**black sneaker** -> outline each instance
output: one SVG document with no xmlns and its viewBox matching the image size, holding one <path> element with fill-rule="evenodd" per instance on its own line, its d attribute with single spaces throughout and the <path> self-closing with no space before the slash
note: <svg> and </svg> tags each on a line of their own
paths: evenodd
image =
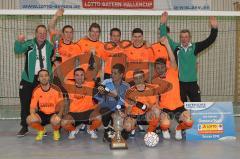
<svg viewBox="0 0 240 159">
<path fill-rule="evenodd" d="M 24 136 L 29 132 L 27 127 L 22 127 L 21 129 L 17 134 L 18 137 L 23 137 Z"/>
</svg>

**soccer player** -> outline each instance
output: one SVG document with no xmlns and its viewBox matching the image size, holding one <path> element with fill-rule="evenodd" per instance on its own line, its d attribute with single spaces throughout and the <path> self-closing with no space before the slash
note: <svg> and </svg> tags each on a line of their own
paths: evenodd
<svg viewBox="0 0 240 159">
<path fill-rule="evenodd" d="M 21 129 L 17 134 L 17 136 L 23 136 L 28 133 L 28 126 L 26 122 L 26 119 L 29 114 L 31 98 L 32 97 L 32 93 L 34 89 L 38 84 L 37 77 L 39 70 L 43 69 L 47 69 L 50 74 L 51 77 L 52 73 L 52 68 L 51 59 L 53 51 L 53 47 L 50 42 L 46 40 L 47 36 L 47 31 L 46 26 L 42 25 L 38 25 L 35 30 L 35 38 L 25 41 L 25 36 L 23 35 L 19 35 L 17 40 L 15 41 L 14 48 L 15 54 L 25 54 L 26 58 L 25 66 L 23 71 L 22 73 L 20 85 L 19 94 L 21 106 L 21 124 L 22 128 Z"/>
<path fill-rule="evenodd" d="M 148 47 L 143 39 L 143 33 L 142 29 L 138 28 L 134 28 L 132 32 L 132 45 L 129 47 L 125 49 L 124 53 L 126 54 L 128 63 L 127 62 L 127 66 L 126 77 L 125 78 L 127 82 L 130 82 L 130 85 L 134 85 L 133 78 L 133 71 L 137 69 L 139 69 L 143 70 L 146 75 L 144 77 L 145 79 L 143 80 L 148 81 L 149 79 L 149 63 L 154 62 L 153 57 L 153 52 L 151 47 Z"/>
<path fill-rule="evenodd" d="M 155 63 L 155 68 L 156 72 L 155 76 L 152 81 L 153 84 L 158 84 L 160 85 L 163 80 L 171 83 L 173 88 L 169 91 L 165 93 L 161 94 L 161 99 L 159 105 L 160 109 L 162 109 L 162 111 L 160 117 L 160 127 L 162 131 L 163 137 L 163 138 L 168 139 L 170 139 L 170 134 L 168 129 L 170 128 L 170 119 L 175 119 L 179 123 L 176 129 L 175 137 L 178 141 L 182 139 L 182 130 L 188 129 L 192 127 L 193 123 L 193 120 L 192 120 L 189 112 L 185 109 L 182 100 L 181 102 L 179 83 L 178 74 L 178 70 L 174 54 L 173 53 L 166 37 L 162 37 L 160 41 L 166 48 L 169 56 L 170 65 L 168 67 L 166 63 L 167 59 L 162 58 L 158 58 Z"/>
<path fill-rule="evenodd" d="M 106 51 L 105 57 L 103 57 L 104 61 L 105 61 L 104 72 L 104 79 L 110 78 L 111 73 L 111 69 L 115 64 L 119 63 L 125 66 L 126 68 L 126 56 L 124 53 L 124 49 L 125 49 L 131 45 L 131 42 L 127 40 L 125 40 L 121 41 L 121 30 L 118 28 L 112 28 L 110 31 L 110 42 L 106 42 L 104 45 L 105 53 Z"/>
<path fill-rule="evenodd" d="M 124 129 L 122 132 L 122 136 L 126 139 L 128 138 L 128 134 L 133 130 L 135 129 L 135 127 L 137 120 L 139 120 L 143 121 L 143 120 L 147 121 L 149 125 L 147 131 L 148 132 L 153 132 L 157 128 L 160 118 L 160 113 L 161 111 L 159 107 L 159 95 L 171 89 L 171 85 L 169 82 L 163 81 L 162 82 L 160 87 L 155 85 L 147 84 L 144 80 L 144 72 L 141 70 L 135 70 L 133 75 L 134 79 L 135 85 L 130 88 L 126 93 L 125 100 L 126 111 L 127 117 L 125 118 L 124 125 Z"/>
<path fill-rule="evenodd" d="M 69 97 L 70 95 L 70 101 L 69 112 L 64 117 L 61 124 L 64 129 L 68 131 L 69 131 L 69 139 L 75 139 L 75 135 L 77 134 L 79 130 L 75 127 L 83 123 L 85 124 L 90 122 L 90 126 L 87 131 L 91 136 L 92 140 L 98 138 L 96 131 L 96 129 L 100 127 L 101 125 L 101 115 L 97 112 L 99 112 L 99 110 L 96 104 L 94 103 L 93 98 L 93 92 L 94 82 L 89 82 L 85 80 L 85 72 L 83 68 L 76 68 L 74 71 L 74 75 L 75 83 L 72 87 L 68 87 Z"/>
<path fill-rule="evenodd" d="M 111 68 L 112 73 L 111 74 L 112 78 L 104 80 L 100 86 L 98 86 L 98 90 L 99 94 L 95 95 L 95 99 L 97 99 L 100 106 L 100 112 L 102 116 L 102 121 L 104 128 L 104 141 L 110 141 L 114 133 L 114 131 L 112 127 L 113 125 L 113 120 L 111 116 L 115 111 L 117 106 L 121 108 L 119 109 L 124 109 L 125 95 L 127 90 L 130 86 L 127 82 L 123 81 L 124 71 L 125 73 L 125 67 L 121 64 L 116 64 Z"/>
<path fill-rule="evenodd" d="M 66 25 L 62 28 L 62 32 L 55 27 L 58 19 L 59 19 L 59 17 L 63 16 L 64 10 L 65 9 L 61 8 L 57 10 L 55 14 L 50 21 L 48 25 L 48 27 L 50 34 L 50 38 L 52 42 L 55 46 L 54 63 L 55 64 L 54 71 L 54 81 L 53 79 L 54 84 L 58 85 L 65 95 L 67 96 L 67 94 L 66 90 L 62 85 L 63 82 L 67 82 L 67 79 L 72 79 L 73 77 L 74 64 L 72 65 L 70 69 L 72 71 L 68 71 L 66 70 L 70 68 L 68 64 L 72 58 L 82 53 L 80 46 L 73 42 L 74 32 L 74 28 L 70 25 Z M 61 59 L 59 62 L 56 57 L 56 53 L 59 53 Z M 65 72 L 69 73 L 67 74 L 63 73 Z M 61 64 L 61 67 L 57 67 L 60 66 Z"/>
<path fill-rule="evenodd" d="M 38 133 L 35 139 L 37 141 L 41 141 L 46 131 L 44 127 L 45 125 L 50 124 L 51 124 L 54 131 L 53 132 L 53 140 L 58 141 L 60 137 L 59 129 L 60 127 L 60 123 L 63 113 L 64 108 L 63 103 L 63 97 L 61 91 L 56 85 L 50 84 L 50 75 L 48 71 L 43 69 L 39 71 L 38 75 L 38 79 L 40 83 L 39 86 L 38 86 L 34 89 L 31 101 L 30 110 L 30 114 L 27 118 L 27 122 L 29 126 L 37 130 L 39 132 Z"/>
<path fill-rule="evenodd" d="M 179 73 L 180 87 L 181 98 L 183 102 L 187 102 L 187 97 L 189 97 L 190 101 L 195 102 L 200 102 L 201 100 L 200 91 L 199 87 L 197 83 L 197 67 L 196 69 L 197 63 L 196 65 L 197 56 L 200 52 L 207 48 L 216 40 L 218 32 L 218 26 L 217 21 L 215 17 L 210 17 L 211 31 L 211 32 L 208 38 L 200 42 L 191 42 L 191 34 L 189 30 L 185 29 L 181 30 L 180 35 L 180 43 L 175 42 L 167 35 L 166 24 L 168 16 L 168 12 L 164 12 L 161 17 L 160 32 L 161 37 L 163 36 L 167 36 L 172 50 L 177 58 L 176 61 L 177 61 Z"/>
</svg>

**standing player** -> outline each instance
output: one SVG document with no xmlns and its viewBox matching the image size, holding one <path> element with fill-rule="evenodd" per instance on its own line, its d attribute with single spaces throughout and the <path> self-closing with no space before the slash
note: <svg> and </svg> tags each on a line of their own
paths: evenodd
<svg viewBox="0 0 240 159">
<path fill-rule="evenodd" d="M 89 122 L 92 123 L 87 131 L 91 136 L 92 140 L 98 138 L 96 131 L 96 129 L 100 127 L 101 125 L 101 115 L 97 113 L 99 112 L 96 105 L 93 100 L 93 92 L 94 82 L 89 82 L 85 80 L 85 73 L 84 69 L 80 68 L 78 68 L 74 70 L 74 75 L 75 83 L 72 87 L 68 87 L 68 90 L 70 98 L 70 105 L 68 114 L 64 116 L 64 117 L 61 124 L 64 129 L 70 132 L 68 138 L 71 139 L 75 139 L 75 135 L 78 133 L 78 129 L 75 127 L 83 123 L 85 124 Z"/>
<path fill-rule="evenodd" d="M 126 93 L 125 101 L 126 111 L 127 117 L 125 118 L 124 125 L 124 129 L 122 132 L 122 136 L 127 139 L 130 132 L 135 129 L 135 127 L 137 120 L 141 120 L 141 121 L 145 120 L 147 121 L 149 125 L 147 131 L 149 132 L 153 132 L 157 128 L 160 118 L 160 113 L 161 111 L 158 105 L 159 105 L 159 94 L 161 94 L 167 91 L 171 88 L 171 84 L 167 82 L 162 82 L 160 87 L 156 87 L 155 85 L 147 84 L 144 80 L 144 72 L 141 70 L 137 70 L 133 73 L 135 85 L 130 88 Z"/>
<path fill-rule="evenodd" d="M 144 77 L 146 78 L 143 80 L 148 81 L 149 75 L 149 63 L 154 62 L 153 59 L 153 52 L 151 48 L 146 45 L 143 39 L 143 33 L 142 29 L 138 28 L 134 28 L 132 32 L 132 45 L 124 50 L 127 57 L 127 65 L 126 78 L 125 78 L 127 82 L 130 82 L 130 85 L 134 85 L 133 78 L 133 71 L 137 69 L 139 69 L 143 70 L 146 75 Z"/>
<path fill-rule="evenodd" d="M 218 26 L 217 21 L 215 17 L 210 17 L 211 31 L 211 32 L 208 38 L 200 42 L 192 43 L 191 40 L 191 34 L 189 30 L 185 29 L 180 31 L 180 43 L 177 43 L 172 40 L 167 34 L 166 24 L 168 16 L 167 12 L 164 12 L 161 17 L 160 31 L 161 37 L 163 36 L 167 36 L 170 44 L 171 48 L 176 55 L 178 64 L 180 87 L 181 98 L 183 102 L 187 102 L 187 97 L 189 97 L 190 101 L 195 102 L 200 102 L 201 100 L 200 91 L 199 87 L 197 83 L 197 70 L 196 65 L 197 55 L 202 51 L 211 45 L 216 39 L 218 31 Z"/>
<path fill-rule="evenodd" d="M 58 19 L 59 19 L 59 17 L 63 16 L 64 10 L 65 9 L 61 8 L 57 10 L 55 14 L 50 21 L 48 27 L 50 34 L 50 38 L 52 42 L 55 46 L 55 55 L 54 62 L 55 66 L 54 70 L 54 78 L 53 82 L 60 87 L 64 94 L 67 95 L 66 89 L 62 86 L 62 83 L 68 81 L 63 79 L 72 79 L 73 69 L 74 71 L 74 64 L 71 68 L 72 71 L 68 71 L 66 72 L 70 72 L 65 77 L 64 71 L 65 73 L 67 69 L 69 69 L 69 65 L 65 63 L 70 59 L 82 53 L 81 48 L 77 44 L 73 42 L 74 30 L 72 26 L 70 25 L 65 25 L 62 29 L 62 31 L 60 31 L 55 27 Z M 61 61 L 57 61 L 56 54 L 58 52 L 61 58 Z M 60 73 L 56 70 L 59 69 L 61 68 Z M 60 66 L 61 64 L 61 67 L 57 67 Z"/>
<path fill-rule="evenodd" d="M 19 95 L 21 104 L 21 123 L 22 129 L 18 132 L 17 136 L 24 136 L 27 132 L 28 134 L 28 126 L 26 122 L 26 119 L 29 114 L 31 98 L 32 96 L 32 92 L 37 85 L 38 84 L 37 77 L 38 71 L 42 69 L 47 69 L 50 74 L 51 77 L 52 73 L 52 68 L 51 59 L 53 50 L 53 46 L 51 44 L 47 39 L 46 41 L 47 35 L 47 31 L 46 26 L 42 25 L 38 25 L 35 30 L 35 37 L 36 38 L 25 41 L 25 36 L 23 35 L 19 35 L 17 40 L 15 41 L 14 48 L 15 54 L 25 54 L 26 57 L 25 66 L 21 77 L 22 79 L 20 83 Z"/>
<path fill-rule="evenodd" d="M 106 56 L 105 55 L 104 48 L 104 44 L 100 41 L 99 41 L 101 30 L 100 25 L 96 23 L 92 23 L 89 28 L 88 32 L 88 36 L 85 37 L 80 39 L 77 43 L 80 47 L 84 55 L 84 59 L 80 59 L 81 66 L 86 72 L 86 78 L 91 81 L 93 79 L 97 80 L 96 79 L 96 76 L 100 78 L 100 74 L 102 67 L 100 63 L 101 59 Z M 89 64 L 87 65 L 81 65 L 83 64 Z"/>
<path fill-rule="evenodd" d="M 126 40 L 121 41 L 121 33 L 120 29 L 116 28 L 112 28 L 110 31 L 110 42 L 106 42 L 104 45 L 105 53 L 106 53 L 104 59 L 105 63 L 104 72 L 104 79 L 110 78 L 111 73 L 111 69 L 115 64 L 119 63 L 125 66 L 126 68 L 126 56 L 124 53 L 124 49 L 125 49 L 131 45 L 131 42 Z"/>
<path fill-rule="evenodd" d="M 193 123 L 189 112 L 185 110 L 183 103 L 181 100 L 180 93 L 178 74 L 178 71 L 176 61 L 173 53 L 166 37 L 162 37 L 160 41 L 166 47 L 169 57 L 170 63 L 169 67 L 167 67 L 166 62 L 167 60 L 163 58 L 158 58 L 155 63 L 155 67 L 156 73 L 154 78 L 152 81 L 153 84 L 157 84 L 160 85 L 163 80 L 171 83 L 173 88 L 169 91 L 161 95 L 161 99 L 159 105 L 162 110 L 160 123 L 160 127 L 162 131 L 163 137 L 163 138 L 168 139 L 170 138 L 170 134 L 168 129 L 170 128 L 170 119 L 171 119 L 175 118 L 176 120 L 179 124 L 176 128 L 175 138 L 178 140 L 182 140 L 182 130 L 184 130 L 192 127 Z"/>
<path fill-rule="evenodd" d="M 58 141 L 60 137 L 59 129 L 60 127 L 60 123 L 64 108 L 63 105 L 63 97 L 61 91 L 57 86 L 50 84 L 50 76 L 48 71 L 43 69 L 39 71 L 38 75 L 38 79 L 40 83 L 39 86 L 34 89 L 31 101 L 30 110 L 30 114 L 27 118 L 27 122 L 29 126 L 37 130 L 39 132 L 38 133 L 35 139 L 37 141 L 41 141 L 46 131 L 44 127 L 45 125 L 50 124 L 51 124 L 54 131 L 53 132 L 53 140 Z"/>
<path fill-rule="evenodd" d="M 123 80 L 124 73 L 125 71 L 125 67 L 121 64 L 116 64 L 111 68 L 112 74 L 112 78 L 104 80 L 102 84 L 98 88 L 98 92 L 99 92 L 95 97 L 98 101 L 101 108 L 100 107 L 100 112 L 102 116 L 102 121 L 104 128 L 104 140 L 110 141 L 111 135 L 113 135 L 113 127 L 112 129 L 113 124 L 113 120 L 111 115 L 115 112 L 117 106 L 123 107 L 124 105 L 125 96 L 126 90 L 130 87 L 129 84 L 124 81 Z"/>
</svg>

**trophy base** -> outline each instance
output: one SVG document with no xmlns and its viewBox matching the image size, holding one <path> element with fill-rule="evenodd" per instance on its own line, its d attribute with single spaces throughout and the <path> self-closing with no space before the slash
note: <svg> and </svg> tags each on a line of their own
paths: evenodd
<svg viewBox="0 0 240 159">
<path fill-rule="evenodd" d="M 110 143 L 110 148 L 111 150 L 116 149 L 128 149 L 127 143 L 124 141 L 117 142 L 115 141 Z"/>
</svg>

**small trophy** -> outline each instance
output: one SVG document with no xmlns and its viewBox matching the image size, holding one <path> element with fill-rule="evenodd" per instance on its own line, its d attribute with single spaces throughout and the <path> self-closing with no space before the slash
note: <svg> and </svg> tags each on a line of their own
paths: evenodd
<svg viewBox="0 0 240 159">
<path fill-rule="evenodd" d="M 91 56 L 90 54 L 89 63 L 88 61 L 89 66 L 88 69 L 90 70 L 94 70 L 95 68 L 95 61 L 94 57 L 95 53 L 95 49 L 91 49 L 90 52 Z"/>
<path fill-rule="evenodd" d="M 55 55 L 55 61 L 61 62 L 62 60 L 62 58 L 59 53 L 59 38 L 60 40 L 59 35 L 56 35 L 56 39 L 54 43 Z"/>
<path fill-rule="evenodd" d="M 124 118 L 122 116 L 121 118 L 120 111 L 122 111 L 118 108 L 119 104 L 118 106 L 117 104 L 117 108 L 114 114 L 113 115 L 113 126 L 115 131 L 115 135 L 112 140 L 110 144 L 110 149 L 128 149 L 126 141 L 122 138 L 121 133 L 121 132 L 123 129 L 123 122 Z"/>
</svg>

